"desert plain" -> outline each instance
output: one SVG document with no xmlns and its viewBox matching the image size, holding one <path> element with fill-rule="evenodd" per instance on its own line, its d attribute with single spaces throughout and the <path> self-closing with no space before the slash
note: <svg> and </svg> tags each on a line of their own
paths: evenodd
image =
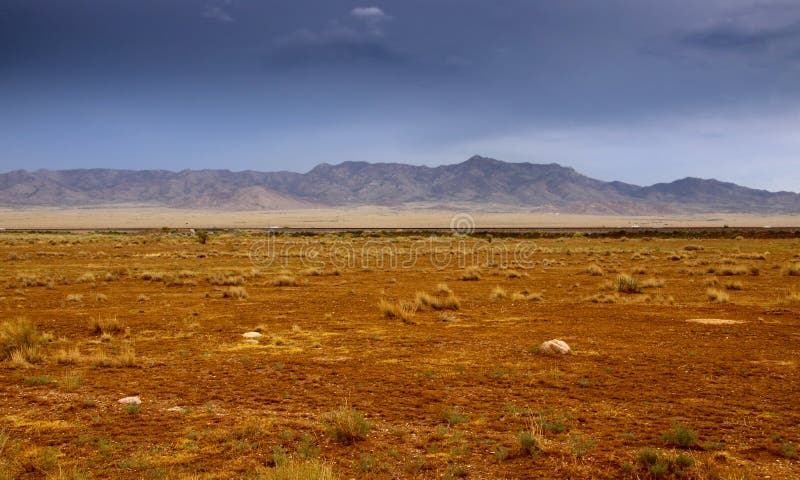
<svg viewBox="0 0 800 480">
<path fill-rule="evenodd" d="M 193 234 L 158 228 L 145 232 L 0 233 L 0 478 L 289 479 L 473 478 L 477 479 L 588 478 L 800 479 L 797 445 L 800 441 L 800 376 L 800 237 L 793 233 L 763 239 L 718 232 L 709 238 L 605 235 L 500 236 L 366 232 L 308 235 L 223 230 Z M 541 343 L 556 339 L 567 343 L 570 353 L 543 352 Z"/>
</svg>

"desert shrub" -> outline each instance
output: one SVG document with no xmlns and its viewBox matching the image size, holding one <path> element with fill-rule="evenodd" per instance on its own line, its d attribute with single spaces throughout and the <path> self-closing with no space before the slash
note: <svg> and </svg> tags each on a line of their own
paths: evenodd
<svg viewBox="0 0 800 480">
<path fill-rule="evenodd" d="M 641 293 L 641 288 L 638 282 L 635 278 L 628 275 L 621 275 L 617 277 L 612 285 L 613 290 L 623 293 Z"/>
<path fill-rule="evenodd" d="M 41 361 L 41 356 L 39 353 L 39 347 L 47 341 L 47 336 L 40 333 L 34 324 L 25 319 L 17 319 L 15 320 L 7 321 L 0 325 L 0 360 L 12 359 L 16 363 L 20 362 L 37 363 Z"/>
<path fill-rule="evenodd" d="M 450 424 L 456 424 L 469 423 L 469 418 L 463 411 L 460 407 L 454 406 L 444 408 L 441 412 L 441 416 L 443 420 Z"/>
<path fill-rule="evenodd" d="M 479 268 L 474 266 L 466 268 L 459 278 L 460 280 L 465 281 L 476 281 L 481 279 L 481 272 Z"/>
<path fill-rule="evenodd" d="M 239 287 L 233 286 L 223 290 L 223 298 L 244 299 L 248 299 L 249 295 L 244 287 Z"/>
<path fill-rule="evenodd" d="M 275 466 L 270 468 L 259 468 L 256 472 L 256 480 L 333 480 L 336 478 L 330 466 L 319 460 L 305 460 L 301 461 L 292 459 L 284 459 L 279 462 L 275 460 Z"/>
<path fill-rule="evenodd" d="M 586 268 L 586 272 L 594 276 L 602 276 L 604 273 L 604 271 L 599 265 L 595 264 L 591 264 Z"/>
<path fill-rule="evenodd" d="M 76 347 L 67 350 L 60 350 L 52 357 L 55 362 L 59 365 L 72 365 L 77 364 L 81 362 L 83 358 L 78 348 Z"/>
<path fill-rule="evenodd" d="M 725 291 L 718 289 L 714 288 L 710 288 L 706 290 L 707 298 L 711 301 L 715 303 L 727 303 L 730 301 L 730 297 Z"/>
<path fill-rule="evenodd" d="M 239 286 L 245 284 L 245 279 L 240 275 L 228 273 L 216 273 L 209 276 L 208 280 L 211 285 L 224 286 Z"/>
<path fill-rule="evenodd" d="M 694 446 L 697 444 L 698 436 L 697 432 L 681 424 L 676 424 L 668 431 L 663 434 L 662 439 L 667 443 L 682 448 L 689 448 Z"/>
<path fill-rule="evenodd" d="M 689 244 L 691 245 L 687 245 L 682 248 L 686 251 L 699 251 L 704 250 L 704 247 L 699 245 L 695 245 Z"/>
<path fill-rule="evenodd" d="M 516 270 L 508 270 L 506 273 L 506 277 L 510 279 L 514 279 L 521 278 L 525 275 L 524 274 Z"/>
<path fill-rule="evenodd" d="M 88 273 L 88 272 L 79 276 L 76 280 L 77 283 L 91 283 L 95 282 L 96 279 L 94 274 L 92 273 Z"/>
<path fill-rule="evenodd" d="M 527 290 L 522 290 L 514 293 L 510 296 L 513 301 L 541 301 L 543 298 L 543 294 L 539 292 L 530 292 Z"/>
<path fill-rule="evenodd" d="M 784 265 L 782 269 L 782 274 L 790 276 L 800 276 L 800 262 L 792 262 Z"/>
<path fill-rule="evenodd" d="M 294 276 L 283 274 L 285 275 L 280 275 L 274 279 L 273 278 L 272 285 L 275 286 L 297 286 L 300 284 Z"/>
<path fill-rule="evenodd" d="M 195 235 L 199 243 L 204 245 L 208 242 L 209 235 L 207 231 L 203 229 L 202 229 L 195 231 Z"/>
<path fill-rule="evenodd" d="M 417 311 L 417 304 L 413 302 L 402 301 L 394 302 L 390 302 L 382 298 L 379 302 L 378 307 L 380 311 L 385 318 L 396 318 L 409 323 Z"/>
<path fill-rule="evenodd" d="M 457 310 L 461 308 L 460 300 L 451 291 L 449 294 L 442 296 L 434 296 L 424 292 L 417 292 L 415 296 L 415 302 L 418 308 L 424 308 L 428 307 L 434 310 Z"/>
<path fill-rule="evenodd" d="M 730 266 L 721 267 L 715 271 L 719 276 L 727 276 L 746 275 L 752 271 L 748 266 L 744 265 L 734 265 Z"/>
<path fill-rule="evenodd" d="M 322 420 L 330 437 L 339 443 L 350 444 L 356 441 L 363 440 L 369 432 L 371 427 L 362 412 L 346 405 L 322 415 Z"/>
<path fill-rule="evenodd" d="M 722 286 L 721 282 L 715 277 L 711 277 L 703 281 L 705 286 L 717 288 Z"/>
<path fill-rule="evenodd" d="M 123 331 L 124 329 L 116 317 L 98 317 L 92 320 L 89 325 L 90 331 L 95 334 L 110 334 L 112 335 Z"/>
<path fill-rule="evenodd" d="M 83 299 L 83 295 L 81 294 L 68 294 L 64 299 L 68 302 L 81 302 Z"/>
<path fill-rule="evenodd" d="M 724 284 L 725 289 L 730 290 L 742 290 L 743 286 L 742 282 L 738 281 L 729 281 Z"/>
<path fill-rule="evenodd" d="M 506 290 L 499 286 L 495 286 L 490 295 L 490 299 L 493 300 L 497 300 L 504 299 L 508 298 L 508 294 Z"/>
</svg>

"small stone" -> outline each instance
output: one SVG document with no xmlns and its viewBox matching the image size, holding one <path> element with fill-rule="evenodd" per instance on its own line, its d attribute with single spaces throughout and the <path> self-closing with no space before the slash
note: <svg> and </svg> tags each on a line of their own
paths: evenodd
<svg viewBox="0 0 800 480">
<path fill-rule="evenodd" d="M 571 352 L 571 350 L 568 344 L 562 340 L 558 339 L 554 339 L 543 342 L 539 347 L 540 353 L 547 354 L 567 354 Z"/>
<path fill-rule="evenodd" d="M 263 335 L 259 332 L 255 331 L 251 331 L 249 332 L 243 333 L 242 336 L 246 339 L 254 339 L 261 338 Z"/>
<path fill-rule="evenodd" d="M 139 396 L 128 396 L 130 397 L 125 397 L 119 400 L 118 399 L 118 403 L 129 405 L 140 405 L 142 402 Z"/>
</svg>

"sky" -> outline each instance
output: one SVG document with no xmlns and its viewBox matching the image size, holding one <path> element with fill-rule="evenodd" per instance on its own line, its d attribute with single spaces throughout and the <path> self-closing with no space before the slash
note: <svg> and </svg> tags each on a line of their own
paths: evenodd
<svg viewBox="0 0 800 480">
<path fill-rule="evenodd" d="M 800 1 L 711 0 L 373 0 L 0 0 L 0 171 L 74 168 L 282 170 L 304 172 L 323 162 L 364 161 L 434 165 L 458 163 L 476 154 L 513 162 L 560 163 L 596 178 L 645 185 L 689 176 L 718 179 L 771 190 L 800 191 Z"/>
</svg>

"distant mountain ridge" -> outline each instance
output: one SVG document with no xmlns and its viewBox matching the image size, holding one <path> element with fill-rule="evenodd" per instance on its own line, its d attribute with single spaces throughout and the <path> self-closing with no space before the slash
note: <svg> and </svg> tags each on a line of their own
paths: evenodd
<svg viewBox="0 0 800 480">
<path fill-rule="evenodd" d="M 620 182 L 605 182 L 582 175 L 571 168 L 555 164 L 510 163 L 474 155 L 462 163 L 432 167 L 392 163 L 346 162 L 335 165 L 322 163 L 306 173 L 211 170 L 186 170 L 179 172 L 160 170 L 123 170 L 101 169 L 14 171 L 0 175 L 0 204 L 12 206 L 82 206 L 120 204 L 143 204 L 185 208 L 215 208 L 235 210 L 269 210 L 332 206 L 376 205 L 395 206 L 420 203 L 500 205 L 532 210 L 571 213 L 626 214 L 724 212 L 757 213 L 800 213 L 800 194 L 789 192 L 768 192 L 719 181 L 689 178 L 644 187 Z"/>
</svg>

